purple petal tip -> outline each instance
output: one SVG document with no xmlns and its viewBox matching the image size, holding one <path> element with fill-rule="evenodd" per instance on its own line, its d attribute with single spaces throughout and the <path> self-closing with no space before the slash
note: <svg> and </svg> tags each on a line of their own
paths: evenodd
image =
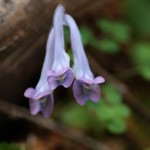
<svg viewBox="0 0 150 150">
<path fill-rule="evenodd" d="M 28 98 L 32 98 L 33 94 L 35 93 L 35 89 L 31 88 L 27 88 L 24 93 L 24 96 Z"/>
<path fill-rule="evenodd" d="M 105 81 L 105 79 L 101 76 L 99 76 L 95 78 L 93 82 L 94 84 L 98 84 L 106 82 Z"/>
</svg>

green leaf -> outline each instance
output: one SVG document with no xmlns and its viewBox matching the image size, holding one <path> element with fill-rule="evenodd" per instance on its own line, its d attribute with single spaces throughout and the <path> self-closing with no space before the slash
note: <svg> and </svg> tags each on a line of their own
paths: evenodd
<svg viewBox="0 0 150 150">
<path fill-rule="evenodd" d="M 146 65 L 141 65 L 137 67 L 137 70 L 142 77 L 147 80 L 150 80 L 150 64 L 148 65 L 144 64 Z"/>
<path fill-rule="evenodd" d="M 125 116 L 125 118 L 130 116 L 131 115 L 131 111 L 127 105 L 123 104 L 118 104 L 120 105 L 116 105 L 114 109 L 116 111 L 116 115 L 117 113 L 119 117 L 120 116 L 122 118 L 124 118 Z"/>
<path fill-rule="evenodd" d="M 83 107 L 76 105 L 77 106 L 73 105 L 75 106 L 70 107 L 72 106 L 65 108 L 65 109 L 62 113 L 61 117 L 63 122 L 69 125 L 77 128 L 81 128 L 86 129 L 88 127 L 89 123 L 89 117 L 87 113 L 84 108 L 85 107 Z"/>
<path fill-rule="evenodd" d="M 134 62 L 138 64 L 145 63 L 150 63 L 150 44 L 149 43 L 141 42 L 139 43 L 138 43 L 133 46 L 132 53 L 132 57 Z"/>
<path fill-rule="evenodd" d="M 98 103 L 97 101 L 96 103 L 90 100 L 89 99 L 86 103 L 87 107 L 92 110 L 93 108 L 94 110 L 98 109 L 100 104 L 102 100 L 101 99 Z"/>
<path fill-rule="evenodd" d="M 112 38 L 119 43 L 127 43 L 129 41 L 130 37 L 130 31 L 129 27 L 125 24 L 117 22 L 115 22 L 113 26 L 114 26 L 114 29 L 112 33 Z"/>
<path fill-rule="evenodd" d="M 150 18 L 149 20 L 150 16 L 150 1 L 148 0 L 127 0 L 126 3 L 127 3 L 126 12 L 128 18 L 130 22 L 136 31 L 140 36 L 141 39 L 141 36 L 145 37 L 150 36 Z"/>
<path fill-rule="evenodd" d="M 21 150 L 21 148 L 15 144 L 11 143 L 0 143 L 0 150 Z"/>
<path fill-rule="evenodd" d="M 117 118 L 111 120 L 107 125 L 107 129 L 111 132 L 117 134 L 121 134 L 125 132 L 127 128 L 127 124 L 126 124 L 125 120 L 118 117 L 119 118 L 115 117 Z"/>
<path fill-rule="evenodd" d="M 101 19 L 103 20 L 97 20 L 96 25 L 97 23 L 97 26 L 101 29 L 103 33 L 107 34 L 115 41 L 119 43 L 124 43 L 128 41 L 130 37 L 130 31 L 131 33 L 130 29 L 128 25 L 122 22 L 113 21 L 105 19 Z"/>
<path fill-rule="evenodd" d="M 100 50 L 101 51 L 105 52 L 106 53 L 112 53 L 113 54 L 118 52 L 119 48 L 118 44 L 114 42 L 113 41 L 108 39 L 102 40 L 95 40 L 97 39 L 93 40 L 91 43 L 91 46 L 95 48 Z"/>
<path fill-rule="evenodd" d="M 93 39 L 93 35 L 91 29 L 90 28 L 86 26 L 82 26 L 81 28 L 80 26 L 81 37 L 82 35 L 82 41 L 84 45 L 86 45 L 90 44 L 92 39 Z"/>
<path fill-rule="evenodd" d="M 97 27 L 101 29 L 102 31 L 103 32 L 107 34 L 107 33 L 111 33 L 113 28 L 112 26 L 112 22 L 110 20 L 104 19 L 100 19 L 102 20 L 97 20 L 96 23 Z"/>
<path fill-rule="evenodd" d="M 100 121 L 107 122 L 118 117 L 123 119 L 129 117 L 131 113 L 131 111 L 128 106 L 125 106 L 127 105 L 121 103 L 116 105 L 108 105 L 106 102 L 102 101 L 98 104 L 97 103 L 97 108 L 95 108 L 95 110 L 98 116 L 98 118 Z"/>
<path fill-rule="evenodd" d="M 101 51 L 109 53 L 117 53 L 119 49 L 119 45 L 116 43 L 112 41 L 107 39 L 108 40 L 104 39 L 106 40 L 101 40 L 100 43 L 100 47 Z"/>
<path fill-rule="evenodd" d="M 100 121 L 106 122 L 116 117 L 115 111 L 114 111 L 112 107 L 108 105 L 103 101 L 101 101 L 99 105 L 99 108 L 97 109 L 96 110 L 98 118 Z"/>
<path fill-rule="evenodd" d="M 143 42 L 143 43 L 141 42 L 139 43 L 134 45 L 132 53 L 132 57 L 133 61 L 137 67 L 135 68 L 142 77 L 147 80 L 150 80 L 150 44 Z"/>
<path fill-rule="evenodd" d="M 130 110 L 126 105 L 122 104 L 119 104 L 115 106 L 116 105 L 112 106 L 111 106 L 107 104 L 103 101 L 101 101 L 99 105 L 99 109 L 96 109 L 96 111 L 98 119 L 101 123 L 101 124 L 105 124 L 105 127 L 111 132 L 116 134 L 120 134 L 124 132 L 125 132 L 126 128 L 126 125 L 127 127 L 125 120 L 127 116 L 128 118 L 130 114 Z"/>
<path fill-rule="evenodd" d="M 106 99 L 106 101 L 107 99 L 109 103 L 113 105 L 115 105 L 121 102 L 123 98 L 122 96 L 123 95 L 118 92 L 120 91 L 118 91 L 110 84 L 106 84 L 102 86 L 102 89 L 105 95 Z"/>
</svg>

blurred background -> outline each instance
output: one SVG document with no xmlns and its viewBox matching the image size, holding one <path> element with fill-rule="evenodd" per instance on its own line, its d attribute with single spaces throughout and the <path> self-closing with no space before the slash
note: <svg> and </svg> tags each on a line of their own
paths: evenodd
<svg viewBox="0 0 150 150">
<path fill-rule="evenodd" d="M 79 1 L 67 0 L 26 0 L 22 1 L 14 0 L 0 0 L 0 150 L 84 150 L 88 149 L 103 150 L 150 150 L 150 0 L 83 0 Z M 107 79 L 105 83 L 101 85 L 101 98 L 99 102 L 95 103 L 88 101 L 86 105 L 80 107 L 73 98 L 72 87 L 65 89 L 62 87 L 57 88 L 54 93 L 55 101 L 54 111 L 50 118 L 44 119 L 41 114 L 34 116 L 30 115 L 29 108 L 28 99 L 24 98 L 23 93 L 27 87 L 35 87 L 38 81 L 45 54 L 45 48 L 46 40 L 52 23 L 52 18 L 55 8 L 60 3 L 64 5 L 67 13 L 71 14 L 76 21 L 80 29 L 84 46 L 91 68 L 95 75 L 100 75 Z M 65 26 L 65 47 L 71 58 L 71 64 L 73 63 L 69 39 L 69 30 Z"/>
</svg>

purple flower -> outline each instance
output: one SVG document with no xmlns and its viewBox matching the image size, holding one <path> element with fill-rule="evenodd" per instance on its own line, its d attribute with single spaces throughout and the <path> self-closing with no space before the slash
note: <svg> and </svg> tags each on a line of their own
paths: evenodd
<svg viewBox="0 0 150 150">
<path fill-rule="evenodd" d="M 44 117 L 48 117 L 52 113 L 54 102 L 53 94 L 53 90 L 60 86 L 60 85 L 66 88 L 70 87 L 74 79 L 74 75 L 73 71 L 74 70 L 76 79 L 74 82 L 73 87 L 74 96 L 77 101 L 80 105 L 84 105 L 88 99 L 97 102 L 100 98 L 100 91 L 99 84 L 104 82 L 105 80 L 103 77 L 99 76 L 95 78 L 91 70 L 86 56 L 84 50 L 81 39 L 79 30 L 74 20 L 71 16 L 65 14 L 65 10 L 63 6 L 59 5 L 56 9 L 54 14 L 53 23 L 53 27 L 48 37 L 46 48 L 46 52 L 42 70 L 41 75 L 39 81 L 36 86 L 35 89 L 30 87 L 24 93 L 25 97 L 29 98 L 29 101 L 31 114 L 35 115 L 40 112 L 42 113 Z M 70 68 L 70 59 L 64 48 L 64 38 L 63 25 L 67 25 L 70 30 L 71 42 L 71 46 L 73 51 L 74 59 L 74 63 L 73 70 Z"/>
<path fill-rule="evenodd" d="M 59 85 L 65 86 L 63 87 L 68 88 L 72 84 L 74 76 L 73 71 L 70 67 L 70 59 L 67 53 L 65 52 L 64 47 L 64 40 L 63 23 L 64 11 L 65 11 L 63 6 L 61 5 L 59 5 L 56 9 L 53 20 L 54 32 L 55 36 L 54 45 L 54 62 L 51 68 L 47 73 L 49 86 L 50 86 L 51 90 L 52 90 L 56 89 Z"/>
<path fill-rule="evenodd" d="M 41 111 L 44 117 L 48 117 L 51 113 L 53 109 L 54 101 L 53 95 L 51 90 L 49 86 L 47 81 L 47 77 L 46 73 L 49 68 L 51 68 L 53 62 L 53 58 L 54 52 L 53 53 L 54 45 L 54 29 L 52 29 L 48 37 L 47 45 L 46 46 L 46 50 L 45 59 L 43 64 L 43 68 L 42 69 L 40 78 L 38 83 L 35 88 L 30 88 L 26 89 L 25 93 L 24 94 L 25 97 L 29 98 L 30 110 L 31 114 L 35 115 L 39 112 Z"/>
<path fill-rule="evenodd" d="M 76 100 L 80 105 L 84 105 L 86 102 L 89 99 L 95 102 L 97 102 L 100 98 L 100 91 L 99 84 L 104 82 L 105 80 L 104 78 L 100 76 L 95 78 L 89 66 L 89 64 L 83 48 L 82 42 L 79 30 L 73 18 L 69 15 L 65 15 L 64 18 L 64 20 L 67 26 L 69 26 L 71 39 L 71 46 L 73 51 L 74 59 L 74 71 L 76 79 L 74 82 L 73 87 L 74 96 Z"/>
</svg>

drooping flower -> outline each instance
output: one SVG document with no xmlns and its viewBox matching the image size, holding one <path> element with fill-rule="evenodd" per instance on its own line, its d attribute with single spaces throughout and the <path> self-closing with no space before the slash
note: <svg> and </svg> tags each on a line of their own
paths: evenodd
<svg viewBox="0 0 150 150">
<path fill-rule="evenodd" d="M 51 113 L 53 109 L 54 102 L 53 93 L 52 93 L 54 89 L 61 85 L 67 88 L 72 84 L 74 76 L 73 70 L 70 67 L 70 59 L 64 48 L 64 37 L 63 26 L 64 24 L 68 26 L 70 30 L 71 36 L 71 44 L 74 56 L 74 67 L 73 67 L 75 74 L 76 80 L 74 81 L 73 88 L 74 96 L 77 101 L 80 105 L 85 105 L 86 101 L 90 99 L 95 102 L 99 101 L 100 93 L 99 84 L 104 82 L 105 80 L 103 77 L 99 76 L 95 78 L 91 70 L 86 56 L 84 50 L 81 39 L 79 30 L 74 20 L 71 16 L 63 14 L 65 11 L 63 6 L 59 5 L 56 9 L 53 20 L 53 27 L 48 37 L 48 41 L 47 41 L 45 58 L 39 81 L 35 88 L 29 88 L 24 92 L 25 97 L 29 98 L 30 110 L 32 115 L 34 115 L 41 111 L 44 117 L 48 117 Z"/>
<path fill-rule="evenodd" d="M 51 29 L 51 31 L 48 37 L 46 48 L 45 61 L 44 59 L 43 67 L 42 69 L 40 78 L 38 83 L 35 88 L 29 88 L 24 92 L 24 96 L 28 98 L 29 98 L 30 111 L 32 115 L 36 115 L 38 112 L 42 112 L 42 113 L 44 117 L 48 117 L 52 112 L 54 103 L 54 100 L 52 91 L 49 86 L 47 80 L 47 76 L 46 74 L 48 69 L 51 68 L 53 62 L 54 48 L 54 29 Z"/>
<path fill-rule="evenodd" d="M 64 12 L 65 12 L 64 8 L 62 5 L 58 5 L 58 6 L 55 11 L 53 20 L 54 32 L 55 36 L 54 45 L 54 62 L 51 68 L 47 73 L 48 77 L 48 82 L 51 89 L 52 90 L 56 89 L 60 85 L 65 87 L 66 88 L 67 88 L 72 84 L 74 76 L 73 71 L 70 67 L 70 59 L 67 53 L 65 52 L 64 47 L 64 39 L 63 22 Z"/>
<path fill-rule="evenodd" d="M 71 42 L 71 46 L 73 51 L 74 59 L 74 67 L 73 67 L 76 79 L 73 84 L 73 90 L 74 96 L 76 100 L 80 105 L 84 105 L 86 102 L 89 99 L 95 102 L 97 102 L 100 98 L 100 91 L 99 84 L 104 82 L 105 80 L 103 77 L 99 76 L 95 78 L 90 68 L 85 52 L 83 47 L 81 38 L 79 30 L 73 18 L 69 15 L 65 15 L 64 17 L 64 21 L 69 28 L 70 30 Z"/>
</svg>

